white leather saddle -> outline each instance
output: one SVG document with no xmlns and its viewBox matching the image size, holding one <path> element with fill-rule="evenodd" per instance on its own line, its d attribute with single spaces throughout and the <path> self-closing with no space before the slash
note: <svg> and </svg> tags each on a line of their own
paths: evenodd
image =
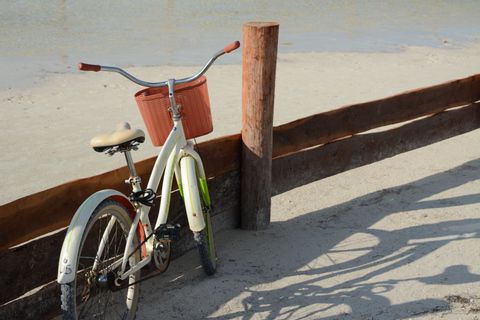
<svg viewBox="0 0 480 320">
<path fill-rule="evenodd" d="M 130 144 L 133 142 L 143 143 L 145 140 L 145 134 L 142 130 L 138 129 L 131 129 L 130 124 L 125 122 L 119 124 L 109 133 L 94 137 L 90 143 L 94 150 L 98 152 L 102 152 L 107 149 L 123 145 Z"/>
</svg>

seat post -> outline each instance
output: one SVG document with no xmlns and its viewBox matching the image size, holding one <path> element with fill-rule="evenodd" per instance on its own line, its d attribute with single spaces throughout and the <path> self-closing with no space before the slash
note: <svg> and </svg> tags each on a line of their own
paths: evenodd
<svg viewBox="0 0 480 320">
<path fill-rule="evenodd" d="M 126 180 L 126 183 L 130 183 L 132 184 L 136 183 L 140 183 L 141 181 L 140 177 L 138 176 L 136 172 L 135 167 L 131 153 L 131 151 L 129 150 L 124 151 L 124 152 L 127 164 L 129 171 L 130 176 L 129 180 Z"/>
</svg>

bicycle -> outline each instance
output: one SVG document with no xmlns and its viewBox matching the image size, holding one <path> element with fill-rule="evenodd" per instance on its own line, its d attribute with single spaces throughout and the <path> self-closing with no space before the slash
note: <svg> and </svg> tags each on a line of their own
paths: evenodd
<svg viewBox="0 0 480 320">
<path fill-rule="evenodd" d="M 91 139 L 91 145 L 95 151 L 109 154 L 124 153 L 130 176 L 126 182 L 132 185 L 132 194 L 128 197 L 112 189 L 97 192 L 84 201 L 75 214 L 67 231 L 60 254 L 57 282 L 61 285 L 62 310 L 64 319 L 134 319 L 139 299 L 139 284 L 153 275 L 141 278 L 141 270 L 153 260 L 158 270 L 153 276 L 163 273 L 169 265 L 171 249 L 169 244 L 180 235 L 180 225 L 167 222 L 173 179 L 175 175 L 178 188 L 184 201 L 189 227 L 193 232 L 202 267 L 207 275 L 214 275 L 217 261 L 209 212 L 211 205 L 203 163 L 199 155 L 193 148 L 193 143 L 187 140 L 213 131 L 207 91 L 205 73 L 217 58 L 238 48 L 241 44 L 236 41 L 213 55 L 198 73 L 188 78 L 153 83 L 139 80 L 120 68 L 79 63 L 78 69 L 85 71 L 103 71 L 119 73 L 135 83 L 148 88 L 137 93 L 135 97 L 153 144 L 162 147 L 150 176 L 146 189 L 141 189 L 141 178 L 137 175 L 131 154 L 145 139 L 144 131 L 137 129 L 132 129 L 128 123 L 121 123 L 111 132 Z M 159 213 L 153 229 L 148 215 L 163 175 L 163 180 Z M 200 112 L 203 124 L 198 124 L 196 112 Z M 182 100 L 182 104 L 177 104 L 176 99 Z"/>
</svg>

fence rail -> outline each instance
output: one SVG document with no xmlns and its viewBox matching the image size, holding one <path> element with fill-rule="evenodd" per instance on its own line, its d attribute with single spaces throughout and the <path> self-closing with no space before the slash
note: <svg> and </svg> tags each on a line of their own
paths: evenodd
<svg viewBox="0 0 480 320">
<path fill-rule="evenodd" d="M 376 101 L 352 105 L 300 119 L 273 129 L 272 195 L 277 195 L 299 186 L 354 168 L 371 163 L 460 134 L 480 128 L 480 73 L 473 76 L 426 88 L 411 91 Z M 59 286 L 55 283 L 56 267 L 65 229 L 79 205 L 92 193 L 105 188 L 114 188 L 125 193 L 129 192 L 124 180 L 129 171 L 124 167 L 96 176 L 67 183 L 17 200 L 0 207 L 0 280 L 2 287 L 0 294 L 0 319 L 46 319 L 59 308 Z M 214 230 L 240 227 L 242 140 L 240 133 L 201 143 L 198 147 L 208 175 L 214 209 L 212 215 Z M 175 218 L 183 213 L 183 206 L 178 192 L 173 192 L 171 201 L 172 211 L 171 218 Z M 146 180 L 155 160 L 151 158 L 136 164 L 138 174 Z M 192 241 L 186 236 L 173 247 L 178 256 L 192 248 Z M 365 132 L 369 130 L 393 124 L 401 125 L 378 132 Z M 22 226 L 17 225 L 18 218 L 22 221 Z M 43 235 L 61 229 L 55 234 Z M 32 289 L 37 290 L 26 295 Z"/>
</svg>

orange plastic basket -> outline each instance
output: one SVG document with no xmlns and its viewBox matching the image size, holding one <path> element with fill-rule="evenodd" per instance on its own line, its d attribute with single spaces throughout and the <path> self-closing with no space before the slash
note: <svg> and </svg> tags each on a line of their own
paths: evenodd
<svg viewBox="0 0 480 320">
<path fill-rule="evenodd" d="M 205 135 L 213 131 L 213 126 L 207 87 L 206 76 L 202 77 L 190 83 L 175 85 L 174 91 L 176 104 L 182 106 L 179 110 L 186 137 L 189 139 Z M 154 146 L 162 146 L 165 142 L 173 127 L 172 114 L 167 110 L 171 107 L 169 98 L 168 87 L 162 87 L 158 88 L 148 88 L 140 91 L 135 94 L 135 99 L 139 108 L 151 139 Z"/>
</svg>

